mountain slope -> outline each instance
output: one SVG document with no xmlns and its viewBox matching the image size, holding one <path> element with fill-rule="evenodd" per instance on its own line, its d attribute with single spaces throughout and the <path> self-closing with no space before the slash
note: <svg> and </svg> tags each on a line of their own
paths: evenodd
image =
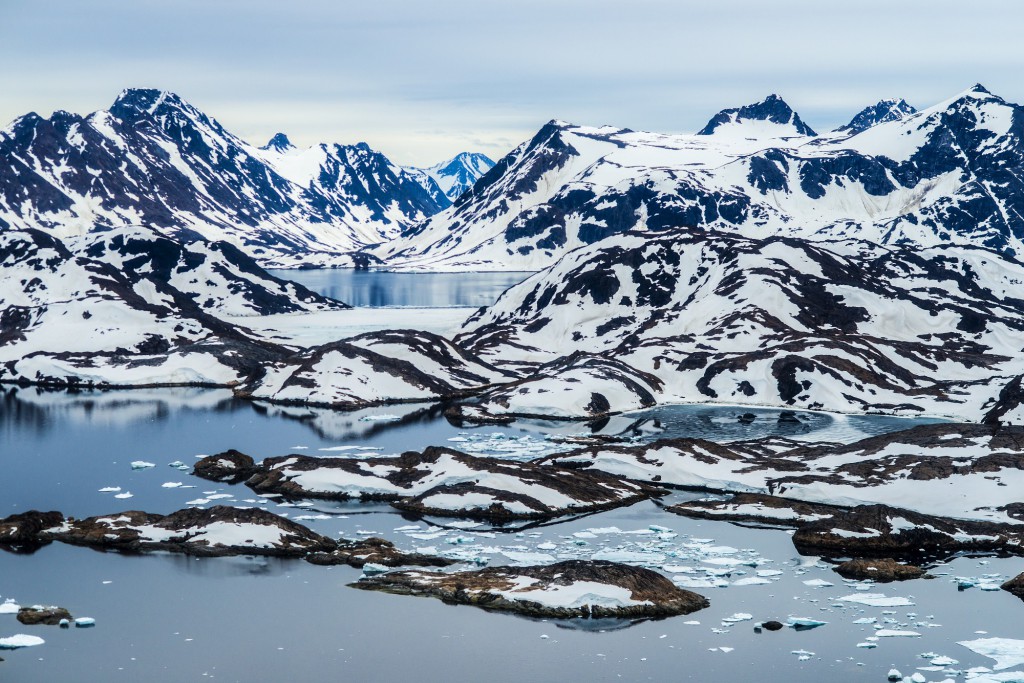
<svg viewBox="0 0 1024 683">
<path fill-rule="evenodd" d="M 399 168 L 366 146 L 321 145 L 303 152 L 293 149 L 285 136 L 278 136 L 264 149 L 255 149 L 227 131 L 216 121 L 170 92 L 133 88 L 122 92 L 110 109 L 84 117 L 60 111 L 48 119 L 29 113 L 0 132 L 0 226 L 47 229 L 61 237 L 85 233 L 96 225 L 143 224 L 173 233 L 190 228 L 210 239 L 229 241 L 267 265 L 349 264 L 348 252 L 386 239 L 443 207 Z M 300 173 L 290 162 L 301 156 Z"/>
<path fill-rule="evenodd" d="M 501 161 L 450 208 L 404 232 L 401 237 L 373 252 L 394 268 L 442 270 L 535 270 L 548 266 L 567 251 L 620 232 L 687 225 L 735 232 L 752 237 L 780 235 L 817 239 L 855 237 L 884 244 L 979 245 L 1013 254 L 1024 252 L 1024 109 L 976 86 L 949 100 L 914 114 L 898 102 L 861 112 L 846 130 L 815 137 L 780 98 L 716 115 L 702 135 L 662 135 L 610 128 L 592 128 L 553 121 Z"/>
<path fill-rule="evenodd" d="M 210 243 L 197 237 L 183 244 L 142 228 L 120 228 L 61 241 L 43 230 L 0 230 L 0 380 L 65 385 L 131 386 L 181 384 L 232 385 L 249 376 L 263 364 L 287 355 L 288 350 L 256 339 L 246 330 L 224 322 L 212 314 L 244 315 L 321 310 L 346 307 L 295 285 L 269 276 L 250 259 L 225 243 Z"/>
<path fill-rule="evenodd" d="M 576 417 L 652 403 L 715 401 L 841 411 L 955 415 L 979 422 L 1005 386 L 1024 370 L 1018 340 L 1024 329 L 1024 301 L 1019 292 L 1024 276 L 1024 263 L 974 247 L 888 248 L 864 242 L 817 242 L 777 237 L 758 240 L 695 229 L 627 232 L 578 250 L 504 293 L 495 304 L 469 318 L 456 342 L 474 354 L 497 365 L 518 368 L 526 379 L 517 390 L 498 389 L 465 410 L 468 417 L 491 417 L 514 413 L 543 413 L 564 393 L 575 397 Z M 568 349 L 608 361 L 590 366 L 578 357 L 568 364 Z M 599 385 L 612 393 L 594 390 L 589 406 L 578 398 Z"/>
</svg>

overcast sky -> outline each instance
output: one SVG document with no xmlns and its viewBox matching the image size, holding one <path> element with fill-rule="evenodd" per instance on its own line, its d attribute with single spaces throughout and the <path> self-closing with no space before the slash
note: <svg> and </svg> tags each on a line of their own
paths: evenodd
<svg viewBox="0 0 1024 683">
<path fill-rule="evenodd" d="M 1010 101 L 1024 102 L 1024 55 L 1019 34 L 1024 26 L 1024 3 L 984 0 L 851 0 L 847 1 L 677 0 L 375 0 L 359 3 L 331 0 L 0 0 L 0 126 L 31 110 L 46 115 L 58 108 L 83 113 L 107 107 L 125 86 L 155 87 L 175 91 L 245 139 L 261 144 L 277 131 L 286 131 L 296 144 L 365 141 L 400 163 L 428 165 L 463 150 L 482 151 L 497 159 L 551 118 L 666 132 L 694 132 L 719 109 L 755 101 L 774 91 L 788 101 L 814 129 L 827 130 L 848 120 L 859 109 L 883 97 L 899 96 L 922 108 L 981 82 Z"/>
</svg>

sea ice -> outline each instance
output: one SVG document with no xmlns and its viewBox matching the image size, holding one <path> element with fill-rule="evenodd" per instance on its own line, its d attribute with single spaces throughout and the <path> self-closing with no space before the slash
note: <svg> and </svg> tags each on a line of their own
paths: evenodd
<svg viewBox="0 0 1024 683">
<path fill-rule="evenodd" d="M 154 463 L 138 460 L 140 461 L 134 461 L 130 463 L 131 469 L 136 470 L 146 469 L 155 467 Z"/>
<path fill-rule="evenodd" d="M 44 639 L 36 636 L 20 634 L 4 638 L 0 638 L 0 650 L 11 650 L 26 647 L 38 646 L 44 644 Z"/>
<path fill-rule="evenodd" d="M 1024 640 L 1001 638 L 984 638 L 971 641 L 964 641 L 957 643 L 976 653 L 995 660 L 994 669 L 999 670 L 1006 669 L 1017 665 L 1024 664 Z"/>
<path fill-rule="evenodd" d="M 880 593 L 866 593 L 861 595 L 854 594 L 838 598 L 839 601 L 860 604 L 875 607 L 887 607 L 912 606 L 916 603 L 905 597 L 889 597 Z"/>
</svg>

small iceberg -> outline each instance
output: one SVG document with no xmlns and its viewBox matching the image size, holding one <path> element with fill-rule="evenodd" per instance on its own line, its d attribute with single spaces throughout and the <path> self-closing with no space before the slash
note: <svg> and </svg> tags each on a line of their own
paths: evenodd
<svg viewBox="0 0 1024 683">
<path fill-rule="evenodd" d="M 130 463 L 131 469 L 134 470 L 139 470 L 151 468 L 155 467 L 155 463 L 139 460 Z"/>
<path fill-rule="evenodd" d="M 44 639 L 36 636 L 20 634 L 4 638 L 0 638 L 0 650 L 10 650 L 41 645 L 45 643 Z"/>
</svg>

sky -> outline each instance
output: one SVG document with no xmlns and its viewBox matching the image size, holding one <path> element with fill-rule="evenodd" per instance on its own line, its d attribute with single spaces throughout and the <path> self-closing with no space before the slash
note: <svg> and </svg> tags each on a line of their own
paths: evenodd
<svg viewBox="0 0 1024 683">
<path fill-rule="evenodd" d="M 718 110 L 780 94 L 815 130 L 828 130 L 848 121 L 859 109 L 885 97 L 903 97 L 921 109 L 980 83 L 1010 101 L 1024 102 L 1024 54 L 1018 34 L 1024 25 L 1024 4 L 1002 0 L 705 1 L 669 0 L 378 0 L 356 3 L 345 0 L 46 0 L 0 0 L 0 127 L 30 110 L 46 115 L 57 109 L 85 113 L 109 107 L 123 87 L 153 87 L 174 91 L 250 142 L 262 144 L 280 130 L 301 147 L 321 142 L 366 142 L 400 164 L 427 166 L 464 151 L 479 151 L 499 159 L 550 119 L 664 132 L 695 132 Z"/>
</svg>

